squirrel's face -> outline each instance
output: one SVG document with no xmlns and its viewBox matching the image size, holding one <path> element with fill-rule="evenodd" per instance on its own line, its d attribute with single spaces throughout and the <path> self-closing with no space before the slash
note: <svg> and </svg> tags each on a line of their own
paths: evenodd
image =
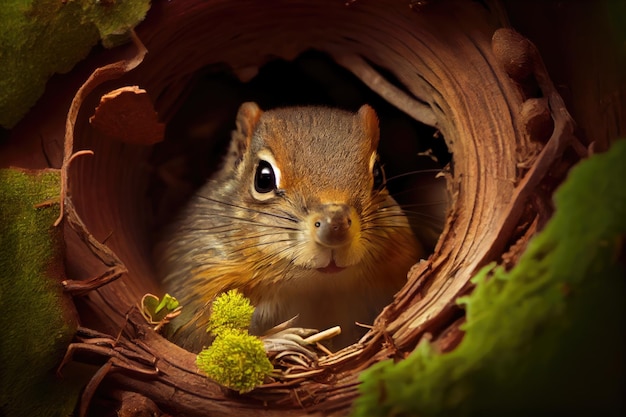
<svg viewBox="0 0 626 417">
<path fill-rule="evenodd" d="M 253 103 L 245 103 L 238 114 L 238 130 L 234 136 L 234 149 L 239 153 L 233 164 L 238 189 L 234 190 L 243 200 L 244 206 L 254 208 L 249 214 L 266 224 L 272 224 L 275 228 L 273 233 L 267 231 L 256 236 L 258 250 L 268 254 L 268 259 L 281 255 L 294 267 L 326 273 L 337 273 L 349 268 L 382 260 L 384 246 L 412 242 L 412 235 L 407 221 L 402 212 L 385 188 L 384 173 L 376 151 L 379 139 L 378 119 L 373 109 L 365 104 L 357 113 L 317 107 L 279 109 L 263 112 Z"/>
</svg>

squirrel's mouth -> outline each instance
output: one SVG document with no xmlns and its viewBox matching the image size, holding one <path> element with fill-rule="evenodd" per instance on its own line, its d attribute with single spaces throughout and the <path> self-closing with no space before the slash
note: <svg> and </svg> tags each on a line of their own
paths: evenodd
<svg viewBox="0 0 626 417">
<path fill-rule="evenodd" d="M 321 268 L 317 268 L 317 270 L 323 273 L 337 273 L 342 271 L 346 269 L 346 267 L 341 267 L 337 266 L 333 258 L 330 262 L 326 267 Z"/>
</svg>

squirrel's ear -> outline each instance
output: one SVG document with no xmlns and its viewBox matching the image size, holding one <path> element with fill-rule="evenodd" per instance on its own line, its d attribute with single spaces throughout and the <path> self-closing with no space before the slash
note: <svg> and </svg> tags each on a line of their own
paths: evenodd
<svg viewBox="0 0 626 417">
<path fill-rule="evenodd" d="M 252 102 L 245 102 L 239 108 L 236 120 L 237 131 L 248 140 L 248 144 L 252 136 L 257 123 L 259 119 L 263 112 L 256 103 Z"/>
<path fill-rule="evenodd" d="M 359 109 L 358 114 L 360 118 L 363 125 L 366 136 L 371 140 L 371 144 L 372 150 L 377 150 L 380 135 L 379 126 L 379 121 L 375 111 L 371 106 L 365 104 Z"/>
<path fill-rule="evenodd" d="M 236 119 L 236 132 L 240 137 L 241 139 L 245 140 L 245 148 L 249 145 L 257 123 L 263 112 L 255 102 L 245 102 L 240 107 Z"/>
<path fill-rule="evenodd" d="M 241 161 L 246 150 L 249 146 L 257 123 L 263 112 L 255 102 L 245 102 L 240 107 L 236 119 L 236 129 L 232 134 L 232 139 L 228 158 L 235 166 Z"/>
</svg>

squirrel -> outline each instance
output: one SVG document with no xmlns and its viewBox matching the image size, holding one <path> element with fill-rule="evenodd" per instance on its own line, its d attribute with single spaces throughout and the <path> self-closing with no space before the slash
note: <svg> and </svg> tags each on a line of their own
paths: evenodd
<svg viewBox="0 0 626 417">
<path fill-rule="evenodd" d="M 198 190 L 165 231 L 165 236 L 157 246 L 157 266 L 166 290 L 181 302 L 183 313 L 170 324 L 168 339 L 189 350 L 198 351 L 212 340 L 206 330 L 212 299 L 230 289 L 239 289 L 255 307 L 250 333 L 261 335 L 267 330 L 296 316 L 297 326 L 322 330 L 339 324 L 343 332 L 332 341 L 334 347 L 342 347 L 357 341 L 366 331 L 359 323 L 371 323 L 406 281 L 408 269 L 424 255 L 424 249 L 413 233 L 405 214 L 386 189 L 386 180 L 377 152 L 380 133 L 378 118 L 373 108 L 366 104 L 355 112 L 316 106 L 290 107 L 263 111 L 256 103 L 247 102 L 240 105 L 230 146 L 221 169 Z"/>
</svg>

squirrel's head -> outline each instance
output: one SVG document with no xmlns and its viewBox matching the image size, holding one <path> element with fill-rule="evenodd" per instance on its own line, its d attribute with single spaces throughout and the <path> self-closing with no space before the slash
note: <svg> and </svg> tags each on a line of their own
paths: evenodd
<svg viewBox="0 0 626 417">
<path fill-rule="evenodd" d="M 368 199 L 375 190 L 382 188 L 384 181 L 376 150 L 379 142 L 378 119 L 374 110 L 368 105 L 362 106 L 356 114 L 346 111 L 321 107 L 294 107 L 263 112 L 256 103 L 248 102 L 241 105 L 237 118 L 237 130 L 234 134 L 235 165 L 240 179 L 249 181 L 251 195 L 259 201 L 265 201 L 274 198 L 286 190 L 306 197 L 309 204 L 344 203 L 358 206 L 362 199 Z"/>
<path fill-rule="evenodd" d="M 295 107 L 263 111 L 255 103 L 247 102 L 240 107 L 228 162 L 236 179 L 237 192 L 247 206 L 280 217 L 280 223 L 289 224 L 288 218 L 297 221 L 299 232 L 297 253 L 291 258 L 294 264 L 326 272 L 336 272 L 361 261 L 369 250 L 364 235 L 382 230 L 388 225 L 392 233 L 411 234 L 405 219 L 385 188 L 384 173 L 378 159 L 379 126 L 375 110 L 364 104 L 357 113 L 321 107 Z M 387 211 L 389 216 L 382 215 Z"/>
</svg>

